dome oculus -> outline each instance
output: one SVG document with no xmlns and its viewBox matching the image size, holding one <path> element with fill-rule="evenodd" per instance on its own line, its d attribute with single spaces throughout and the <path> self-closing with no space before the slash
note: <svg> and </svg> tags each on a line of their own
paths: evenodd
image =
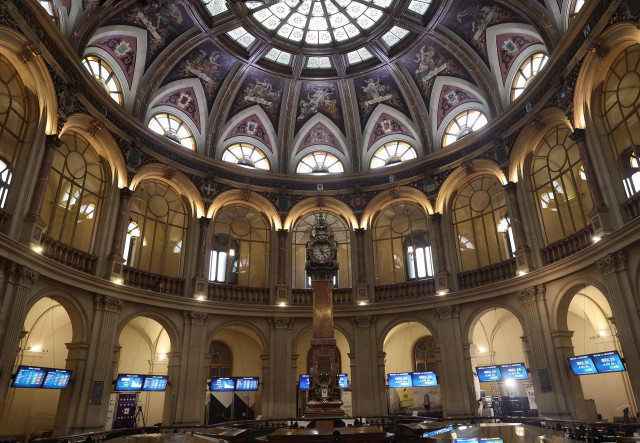
<svg viewBox="0 0 640 443">
<path fill-rule="evenodd" d="M 300 42 L 310 45 L 323 45 L 346 41 L 363 35 L 383 18 L 394 0 L 285 0 L 276 4 L 253 1 L 246 2 L 246 6 L 251 10 L 251 17 L 269 32 L 292 42 Z"/>
</svg>

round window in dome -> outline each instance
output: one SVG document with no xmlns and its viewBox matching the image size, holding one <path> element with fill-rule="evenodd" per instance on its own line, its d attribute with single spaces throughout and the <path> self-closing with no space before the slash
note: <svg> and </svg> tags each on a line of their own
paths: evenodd
<svg viewBox="0 0 640 443">
<path fill-rule="evenodd" d="M 457 115 L 446 128 L 442 143 L 442 147 L 445 147 L 465 137 L 473 132 L 478 130 L 488 123 L 486 116 L 481 112 L 477 110 L 467 110 Z"/>
<path fill-rule="evenodd" d="M 370 162 L 370 169 L 374 169 L 382 167 L 389 166 L 400 163 L 407 160 L 414 159 L 417 157 L 416 151 L 412 146 L 405 142 L 391 142 L 385 144 L 374 153 Z"/>
<path fill-rule="evenodd" d="M 180 119 L 172 114 L 164 113 L 158 113 L 153 116 L 148 123 L 148 127 L 153 131 L 191 150 L 195 150 L 195 138 L 185 123 Z"/>
<path fill-rule="evenodd" d="M 263 152 L 253 145 L 242 143 L 238 143 L 228 147 L 224 152 L 222 156 L 223 161 L 236 164 L 240 166 L 265 170 L 270 170 L 270 164 L 267 158 Z"/>
<path fill-rule="evenodd" d="M 301 159 L 297 166 L 296 172 L 306 174 L 310 173 L 315 174 L 338 173 L 344 172 L 344 167 L 338 158 L 333 154 L 323 151 L 318 151 L 307 155 Z"/>
<path fill-rule="evenodd" d="M 123 94 L 119 83 L 113 71 L 105 61 L 99 57 L 95 56 L 88 56 L 82 61 L 85 68 L 90 72 L 100 85 L 119 105 L 123 105 Z"/>
<path fill-rule="evenodd" d="M 511 97 L 512 101 L 516 100 L 524 91 L 530 82 L 546 64 L 548 60 L 548 56 L 545 54 L 540 52 L 527 57 L 518 70 L 512 86 Z"/>
</svg>

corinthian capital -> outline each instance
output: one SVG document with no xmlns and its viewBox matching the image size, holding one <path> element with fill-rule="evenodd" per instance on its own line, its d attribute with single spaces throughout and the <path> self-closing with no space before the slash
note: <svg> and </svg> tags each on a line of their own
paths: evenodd
<svg viewBox="0 0 640 443">
<path fill-rule="evenodd" d="M 120 311 L 124 305 L 124 301 L 121 299 L 116 297 L 101 295 L 96 295 L 95 300 L 96 309 L 98 310 L 112 312 L 116 313 Z"/>
<path fill-rule="evenodd" d="M 11 262 L 8 268 L 8 273 L 9 281 L 13 284 L 17 285 L 22 286 L 29 289 L 32 285 L 39 277 L 39 273 L 33 270 L 26 266 Z"/>
<path fill-rule="evenodd" d="M 196 325 L 202 325 L 206 324 L 211 316 L 209 313 L 200 312 L 192 311 L 183 311 L 183 316 L 186 323 Z"/>
<path fill-rule="evenodd" d="M 626 264 L 627 257 L 625 252 L 622 250 L 609 254 L 597 262 L 599 269 L 605 276 L 619 270 L 623 269 Z"/>
<path fill-rule="evenodd" d="M 526 304 L 538 301 L 544 299 L 545 295 L 545 290 L 544 285 L 539 285 L 521 290 L 518 292 L 517 296 L 521 304 Z"/>
<path fill-rule="evenodd" d="M 433 309 L 433 313 L 437 320 L 450 319 L 459 317 L 459 305 L 448 305 Z"/>
<path fill-rule="evenodd" d="M 292 318 L 286 317 L 273 317 L 269 318 L 269 323 L 273 328 L 280 329 L 290 329 L 293 327 L 294 321 Z"/>
<path fill-rule="evenodd" d="M 368 315 L 364 316 L 357 316 L 351 317 L 351 320 L 355 327 L 362 328 L 367 328 L 374 324 L 377 316 L 373 315 Z"/>
</svg>

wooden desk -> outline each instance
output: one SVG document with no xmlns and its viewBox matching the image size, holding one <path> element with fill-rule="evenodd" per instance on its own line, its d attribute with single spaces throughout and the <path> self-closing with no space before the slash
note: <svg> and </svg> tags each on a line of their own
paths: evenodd
<svg viewBox="0 0 640 443">
<path fill-rule="evenodd" d="M 315 442 L 320 443 L 333 442 L 333 433 L 336 428 L 315 428 L 310 429 L 279 429 L 269 435 L 257 439 L 257 441 L 274 442 Z M 337 428 L 340 433 L 338 441 L 349 442 L 387 442 L 392 440 L 393 434 L 386 433 L 382 430 L 376 427 L 350 427 L 348 428 Z"/>
</svg>

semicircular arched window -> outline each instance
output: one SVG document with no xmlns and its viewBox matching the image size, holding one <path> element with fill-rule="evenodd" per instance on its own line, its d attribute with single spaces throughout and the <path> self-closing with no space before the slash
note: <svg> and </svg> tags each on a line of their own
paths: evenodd
<svg viewBox="0 0 640 443">
<path fill-rule="evenodd" d="M 265 170 L 270 170 L 270 164 L 265 154 L 258 148 L 252 145 L 244 143 L 238 143 L 230 146 L 225 150 L 222 156 L 223 161 L 236 164 L 240 166 Z"/>
<path fill-rule="evenodd" d="M 389 166 L 400 163 L 407 160 L 414 159 L 417 157 L 416 151 L 412 146 L 405 142 L 392 142 L 382 145 L 374 154 L 370 162 L 370 168 L 374 169 L 382 167 Z"/>
<path fill-rule="evenodd" d="M 115 101 L 120 105 L 123 105 L 123 96 L 122 89 L 118 80 L 110 66 L 101 58 L 96 56 L 88 56 L 83 59 L 83 64 L 87 70 L 90 72 L 100 85 L 111 97 Z"/>
<path fill-rule="evenodd" d="M 155 132 L 191 150 L 195 150 L 195 139 L 191 131 L 183 121 L 174 115 L 166 113 L 157 113 L 149 121 L 148 127 Z"/>
<path fill-rule="evenodd" d="M 318 151 L 309 154 L 303 157 L 298 164 L 296 170 L 297 173 L 310 173 L 315 174 L 338 173 L 344 172 L 344 167 L 338 158 L 333 154 L 323 151 Z"/>
<path fill-rule="evenodd" d="M 549 59 L 547 55 L 541 52 L 533 54 L 526 58 L 519 68 L 514 80 L 511 91 L 511 100 L 514 101 L 522 94 L 531 81 L 540 71 L 546 64 Z"/>
<path fill-rule="evenodd" d="M 473 132 L 478 130 L 488 123 L 488 119 L 483 113 L 478 110 L 467 110 L 457 115 L 446 128 L 442 142 L 442 147 L 445 147 L 465 137 Z"/>
</svg>

